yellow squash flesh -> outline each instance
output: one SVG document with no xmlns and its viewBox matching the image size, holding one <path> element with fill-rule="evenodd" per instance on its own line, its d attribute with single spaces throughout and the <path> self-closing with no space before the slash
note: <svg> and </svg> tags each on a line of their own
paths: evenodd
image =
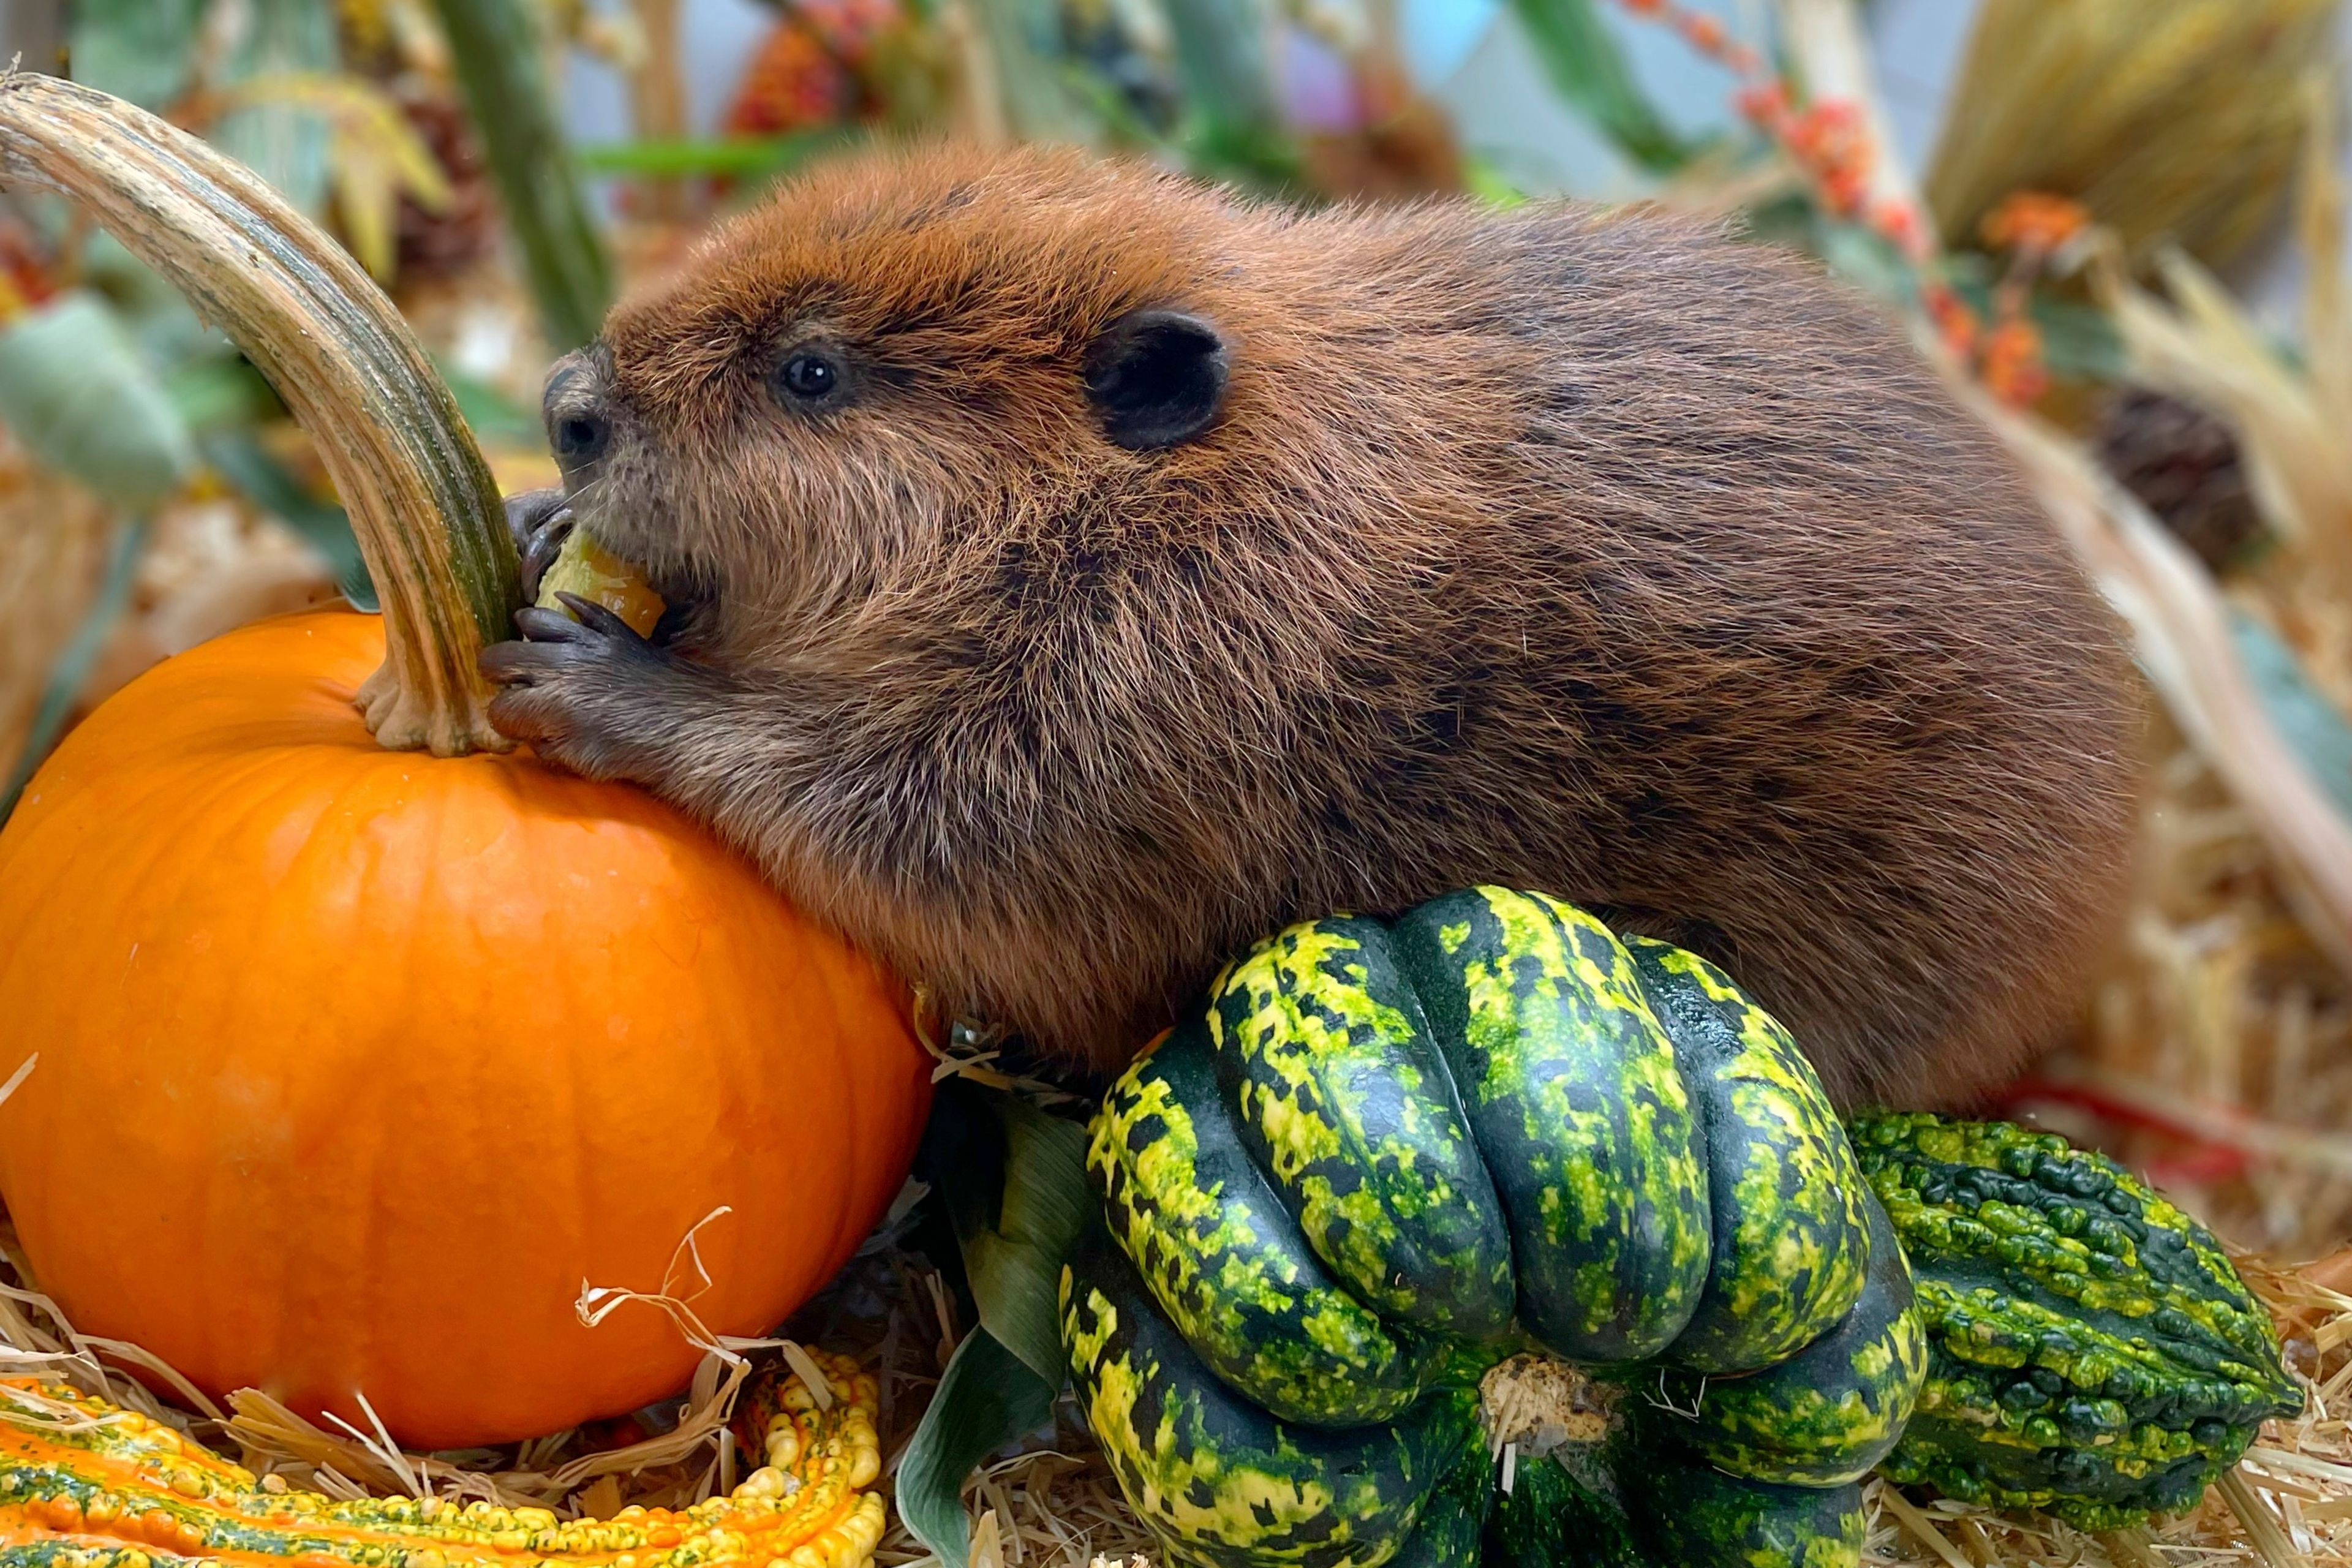
<svg viewBox="0 0 2352 1568">
<path fill-rule="evenodd" d="M 569 593 L 604 606 L 621 617 L 640 636 L 648 636 L 667 606 L 663 599 L 654 593 L 640 573 L 597 544 L 583 529 L 573 528 L 542 576 L 537 603 L 541 608 L 562 609 L 558 593 Z"/>
</svg>

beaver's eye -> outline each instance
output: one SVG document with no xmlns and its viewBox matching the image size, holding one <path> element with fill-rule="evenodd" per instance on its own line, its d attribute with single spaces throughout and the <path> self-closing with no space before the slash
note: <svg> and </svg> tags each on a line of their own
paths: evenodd
<svg viewBox="0 0 2352 1568">
<path fill-rule="evenodd" d="M 794 354 L 784 363 L 778 375 L 779 384 L 792 396 L 805 401 L 819 401 L 831 395 L 840 383 L 840 372 L 832 360 L 819 353 L 803 352 Z"/>
</svg>

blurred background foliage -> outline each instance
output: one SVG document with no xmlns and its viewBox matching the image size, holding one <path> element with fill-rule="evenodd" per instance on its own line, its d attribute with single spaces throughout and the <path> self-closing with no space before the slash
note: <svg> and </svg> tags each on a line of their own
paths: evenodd
<svg viewBox="0 0 2352 1568">
<path fill-rule="evenodd" d="M 1887 302 L 2013 441 L 2090 568 L 2126 612 L 2156 693 L 2143 897 L 2078 1033 L 2011 1104 L 2140 1160 L 2241 1240 L 2309 1251 L 2352 1234 L 2352 339 L 2344 305 L 2336 83 L 2344 25 L 2340 0 L 0 0 L 0 51 L 117 93 L 219 142 L 341 238 L 416 324 L 510 489 L 551 481 L 534 408 L 545 364 L 588 336 L 615 291 L 669 268 L 707 226 L 809 162 L 881 137 L 1066 141 L 1151 160 L 1283 201 L 1643 199 L 1717 216 L 1756 240 L 1797 247 Z M 76 716 L 154 661 L 253 616 L 344 595 L 366 605 L 367 576 L 319 464 L 264 381 L 116 245 L 52 202 L 2 196 L 0 235 L 0 793 L 18 784 Z"/>
</svg>

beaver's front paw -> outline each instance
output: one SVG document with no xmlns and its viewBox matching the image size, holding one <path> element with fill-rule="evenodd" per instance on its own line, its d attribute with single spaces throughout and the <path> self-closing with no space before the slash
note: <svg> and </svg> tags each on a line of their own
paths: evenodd
<svg viewBox="0 0 2352 1568">
<path fill-rule="evenodd" d="M 541 577 L 575 525 L 568 494 L 560 486 L 525 492 L 505 500 L 505 521 L 519 553 L 524 601 L 537 601 Z"/>
<path fill-rule="evenodd" d="M 503 734 L 530 744 L 537 754 L 592 778 L 659 783 L 658 737 L 673 732 L 706 679 L 698 668 L 637 636 L 616 614 L 575 595 L 558 595 L 578 619 L 548 609 L 526 608 L 516 612 L 515 625 L 522 638 L 485 647 L 478 659 L 483 675 L 504 689 L 492 700 L 488 715 Z"/>
</svg>

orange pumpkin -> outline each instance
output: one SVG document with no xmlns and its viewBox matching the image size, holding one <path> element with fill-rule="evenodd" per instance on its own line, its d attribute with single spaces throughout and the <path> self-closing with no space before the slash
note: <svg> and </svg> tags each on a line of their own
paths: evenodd
<svg viewBox="0 0 2352 1568">
<path fill-rule="evenodd" d="M 904 1176 L 928 1099 L 928 1072 L 887 981 L 862 958 L 783 905 L 740 858 L 640 791 L 579 781 L 515 753 L 434 759 L 379 747 L 351 703 L 383 651 L 375 618 L 331 612 L 274 620 L 228 635 L 158 666 L 100 707 L 39 772 L 0 842 L 0 1029 L 39 1062 L 0 1111 L 0 1185 L 41 1282 L 83 1331 L 137 1342 L 215 1394 L 248 1384 L 363 1422 L 357 1393 L 406 1441 L 436 1447 L 531 1436 L 641 1405 L 683 1384 L 698 1354 L 660 1310 L 627 1304 L 592 1330 L 573 1311 L 584 1283 L 657 1291 L 680 1240 L 717 1208 L 695 1243 L 710 1285 L 691 1305 L 716 1332 L 761 1333 L 827 1279 L 878 1219 Z"/>
<path fill-rule="evenodd" d="M 38 772 L 0 837 L 0 1076 L 38 1058 L 0 1111 L 0 1185 L 37 1276 L 83 1332 L 137 1342 L 217 1395 L 247 1384 L 366 1426 L 362 1395 L 398 1439 L 429 1448 L 525 1437 L 628 1409 L 681 1387 L 701 1353 L 657 1306 L 626 1301 L 592 1328 L 575 1309 L 587 1286 L 670 1292 L 716 1333 L 763 1332 L 823 1283 L 876 1223 L 904 1178 L 929 1101 L 929 1060 L 909 1033 L 903 988 L 774 897 L 751 868 L 696 826 L 634 788 L 587 783 L 495 748 L 445 757 L 384 749 L 389 740 L 455 752 L 504 745 L 485 721 L 472 651 L 504 627 L 516 577 L 488 473 L 439 382 L 365 278 L 259 184 L 173 128 L 82 89 L 23 76 L 0 83 L 0 156 L 87 201 L 227 324 L 320 437 L 386 604 L 386 615 L 311 614 L 250 626 L 164 662 L 100 707 Z"/>
</svg>

